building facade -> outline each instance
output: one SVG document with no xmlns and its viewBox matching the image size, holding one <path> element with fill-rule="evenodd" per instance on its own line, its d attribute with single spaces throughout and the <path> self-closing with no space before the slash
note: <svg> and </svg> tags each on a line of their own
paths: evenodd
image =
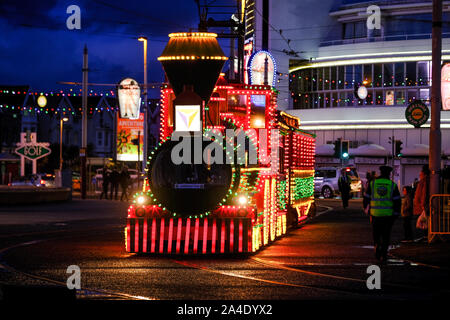
<svg viewBox="0 0 450 320">
<path fill-rule="evenodd" d="M 429 107 L 430 103 L 431 75 L 431 1 L 374 1 L 348 4 L 344 1 L 333 6 L 324 22 L 329 24 L 316 47 L 307 47 L 302 59 L 289 59 L 289 87 L 292 103 L 289 113 L 299 117 L 303 128 L 315 133 L 318 147 L 317 158 L 318 165 L 340 165 L 341 161 L 333 157 L 331 146 L 340 139 L 349 141 L 350 157 L 344 164 L 355 165 L 361 175 L 370 170 L 376 170 L 379 164 L 389 164 L 394 166 L 395 179 L 402 185 L 411 184 L 418 176 L 422 166 L 428 163 L 429 121 L 420 128 L 415 128 L 406 122 L 405 113 L 406 107 L 413 101 L 420 100 Z M 442 149 L 443 165 L 449 165 L 450 147 L 450 111 L 441 111 Z M 366 23 L 369 15 L 366 8 L 375 4 L 380 10 L 380 29 L 368 29 Z M 443 23 L 442 62 L 450 61 L 450 24 Z M 443 21 L 450 21 L 450 1 L 443 1 Z M 395 141 L 401 141 L 401 152 L 395 151 Z M 361 86 L 365 88 L 364 96 L 358 96 L 357 89 Z"/>
</svg>

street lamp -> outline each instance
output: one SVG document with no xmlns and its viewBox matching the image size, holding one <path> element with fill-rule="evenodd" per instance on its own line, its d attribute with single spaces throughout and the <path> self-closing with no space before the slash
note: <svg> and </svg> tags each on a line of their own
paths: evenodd
<svg viewBox="0 0 450 320">
<path fill-rule="evenodd" d="M 60 173 L 61 175 L 63 164 L 62 148 L 63 134 L 63 122 L 67 122 L 69 119 L 66 117 L 62 117 L 60 120 L 60 168 L 59 166 Z"/>
<path fill-rule="evenodd" d="M 138 38 L 139 39 L 137 40 L 143 42 L 144 56 L 144 126 L 143 131 L 144 129 L 143 142 L 143 152 L 142 171 L 144 171 L 146 166 L 147 156 L 147 150 L 148 130 L 147 126 L 148 124 L 147 97 L 148 96 L 147 91 L 147 41 L 147 37 L 142 37 L 142 36 Z"/>
</svg>

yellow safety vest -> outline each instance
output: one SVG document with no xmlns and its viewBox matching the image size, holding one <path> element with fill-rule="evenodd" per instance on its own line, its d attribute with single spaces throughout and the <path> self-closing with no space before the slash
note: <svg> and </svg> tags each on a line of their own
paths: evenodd
<svg viewBox="0 0 450 320">
<path fill-rule="evenodd" d="M 393 193 L 397 185 L 392 181 L 388 179 L 382 178 L 378 178 L 371 182 L 371 190 L 370 213 L 371 215 L 376 217 L 385 216 L 392 216 L 394 212 L 393 209 Z"/>
</svg>

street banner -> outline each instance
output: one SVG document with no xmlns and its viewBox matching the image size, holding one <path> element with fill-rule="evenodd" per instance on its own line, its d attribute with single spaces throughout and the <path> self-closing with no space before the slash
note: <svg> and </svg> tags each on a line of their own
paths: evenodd
<svg viewBox="0 0 450 320">
<path fill-rule="evenodd" d="M 143 153 L 142 146 L 143 148 L 144 130 L 144 114 L 140 114 L 138 119 L 135 120 L 131 119 L 125 119 L 118 117 L 117 120 L 117 160 L 122 161 L 141 161 L 143 156 L 142 153 Z M 139 145 L 133 144 L 133 140 L 139 138 Z M 139 160 L 138 157 L 138 152 L 139 154 Z"/>
</svg>

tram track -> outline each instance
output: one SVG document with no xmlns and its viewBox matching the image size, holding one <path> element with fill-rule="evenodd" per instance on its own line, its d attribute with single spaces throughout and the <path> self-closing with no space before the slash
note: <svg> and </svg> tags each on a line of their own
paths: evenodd
<svg viewBox="0 0 450 320">
<path fill-rule="evenodd" d="M 214 269 L 188 262 L 189 261 L 172 260 L 178 264 L 190 268 L 199 270 L 211 273 L 253 281 L 274 285 L 297 288 L 315 290 L 336 294 L 337 293 L 342 294 L 342 293 L 350 295 L 353 297 L 358 296 L 367 300 L 368 296 L 367 294 L 359 293 L 342 289 L 333 289 L 320 286 L 317 286 L 302 284 L 287 282 L 276 281 L 252 276 L 241 275 L 234 272 L 220 270 Z"/>
<path fill-rule="evenodd" d="M 62 287 L 66 287 L 67 283 L 65 282 L 34 274 L 20 270 L 11 266 L 4 261 L 3 257 L 6 252 L 20 247 L 29 246 L 40 243 L 53 240 L 58 240 L 70 238 L 79 237 L 80 233 L 76 235 L 65 235 L 64 237 L 50 238 L 36 240 L 24 242 L 13 245 L 0 249 L 0 269 L 6 270 L 12 274 L 19 275 L 53 285 Z M 131 300 L 158 300 L 155 298 L 146 297 L 133 295 L 120 292 L 95 288 L 83 287 L 80 289 L 76 289 L 76 293 L 77 299 L 90 298 L 112 299 Z M 49 232 L 36 232 L 26 233 L 23 235 L 27 235 L 31 234 L 34 235 L 38 234 L 42 235 L 60 233 L 60 232 L 51 231 Z M 107 227 L 100 228 L 94 227 L 95 228 L 83 229 L 83 232 L 90 231 L 99 234 L 99 230 L 105 230 Z M 80 232 L 80 230 L 61 230 L 61 232 Z M 84 234 L 87 236 L 91 234 Z"/>
</svg>

